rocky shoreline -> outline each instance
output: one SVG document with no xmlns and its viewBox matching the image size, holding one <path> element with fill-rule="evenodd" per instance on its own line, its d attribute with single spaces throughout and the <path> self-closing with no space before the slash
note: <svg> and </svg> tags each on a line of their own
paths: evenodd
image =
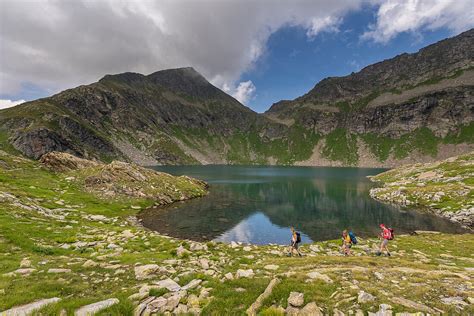
<svg viewBox="0 0 474 316">
<path fill-rule="evenodd" d="M 379 201 L 403 207 L 416 207 L 457 223 L 472 231 L 474 227 L 474 187 L 472 183 L 474 176 L 474 153 L 463 155 L 432 163 L 408 165 L 393 169 L 375 176 L 368 178 L 382 186 L 370 189 L 370 196 Z"/>
</svg>

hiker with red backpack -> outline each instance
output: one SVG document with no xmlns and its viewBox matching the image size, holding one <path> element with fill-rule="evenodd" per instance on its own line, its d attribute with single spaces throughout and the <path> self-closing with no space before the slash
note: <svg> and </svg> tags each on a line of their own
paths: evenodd
<svg viewBox="0 0 474 316">
<path fill-rule="evenodd" d="M 393 231 L 395 231 L 391 228 L 387 228 L 384 224 L 380 224 L 381 232 L 380 238 L 382 239 L 382 242 L 381 242 L 379 251 L 377 252 L 377 256 L 380 256 L 384 250 L 385 248 L 387 255 L 387 256 L 391 256 L 391 255 L 388 249 L 388 241 L 393 239 L 394 237 Z"/>
<path fill-rule="evenodd" d="M 301 257 L 302 255 L 299 250 L 298 247 L 298 246 L 301 241 L 301 237 L 300 233 L 296 231 L 292 226 L 291 228 L 292 236 L 288 256 L 292 256 L 294 250 L 296 250 L 297 254 Z"/>
</svg>

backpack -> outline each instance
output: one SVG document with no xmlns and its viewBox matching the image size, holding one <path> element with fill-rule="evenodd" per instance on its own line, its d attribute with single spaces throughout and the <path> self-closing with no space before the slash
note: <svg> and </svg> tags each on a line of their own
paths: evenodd
<svg viewBox="0 0 474 316">
<path fill-rule="evenodd" d="M 388 228 L 388 229 L 390 232 L 390 237 L 387 239 L 392 240 L 394 239 L 394 229 L 392 228 Z"/>
<path fill-rule="evenodd" d="M 358 243 L 357 239 L 355 235 L 352 231 L 349 232 L 349 236 L 351 240 L 351 241 L 354 245 Z"/>
<path fill-rule="evenodd" d="M 301 241 L 301 236 L 299 232 L 296 232 L 296 243 L 300 243 Z"/>
</svg>

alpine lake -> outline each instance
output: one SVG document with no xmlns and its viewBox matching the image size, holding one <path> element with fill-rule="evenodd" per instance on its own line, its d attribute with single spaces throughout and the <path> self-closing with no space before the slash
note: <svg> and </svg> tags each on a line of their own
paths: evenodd
<svg viewBox="0 0 474 316">
<path fill-rule="evenodd" d="M 352 230 L 358 237 L 375 237 L 379 232 L 379 224 L 383 223 L 395 230 L 395 235 L 411 233 L 416 230 L 426 230 L 450 233 L 462 233 L 466 231 L 459 225 L 426 212 L 409 208 L 402 208 L 384 204 L 373 199 L 369 195 L 370 188 L 377 186 L 366 177 L 385 171 L 382 169 L 315 167 L 247 166 L 206 165 L 208 166 L 158 166 L 153 169 L 175 175 L 186 175 L 206 181 L 210 185 L 209 194 L 205 197 L 177 203 L 164 207 L 148 209 L 141 212 L 139 218 L 144 226 L 162 234 L 178 238 L 203 241 L 239 242 L 253 244 L 288 244 L 291 236 L 290 226 L 300 231 L 303 243 L 317 241 L 339 239 L 343 229 Z"/>
</svg>

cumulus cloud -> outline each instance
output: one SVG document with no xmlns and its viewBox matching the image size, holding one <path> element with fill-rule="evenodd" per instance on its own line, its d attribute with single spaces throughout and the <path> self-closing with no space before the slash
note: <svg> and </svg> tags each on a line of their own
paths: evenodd
<svg viewBox="0 0 474 316">
<path fill-rule="evenodd" d="M 366 5 L 372 6 L 378 10 L 375 23 L 362 37 L 379 42 L 386 42 L 401 32 L 447 27 L 456 32 L 473 26 L 474 20 L 472 0 L 336 0 L 326 1 L 304 0 L 221 0 L 148 0 L 140 1 L 118 0 L 79 0 L 69 1 L 47 0 L 0 0 L 0 94 L 5 98 L 22 98 L 29 86 L 53 93 L 66 88 L 97 81 L 102 75 L 131 71 L 147 74 L 158 70 L 177 67 L 192 66 L 219 88 L 227 87 L 232 94 L 244 100 L 251 98 L 248 93 L 255 93 L 255 87 L 239 82 L 241 75 L 252 70 L 256 62 L 265 54 L 267 41 L 272 33 L 285 26 L 303 26 L 310 41 L 322 32 L 337 32 L 345 15 Z"/>
<path fill-rule="evenodd" d="M 331 16 L 327 16 L 323 18 L 316 18 L 312 19 L 312 20 L 306 34 L 309 38 L 313 38 L 318 34 L 323 31 L 328 32 L 332 32 L 336 33 L 339 32 L 339 26 L 342 22 L 342 18 L 338 17 Z"/>
<path fill-rule="evenodd" d="M 350 11 L 359 9 L 365 0 L 339 0 L 325 1 L 303 0 L 262 0 L 258 1 L 238 0 L 215 1 L 211 0 L 157 0 L 139 1 L 117 0 L 80 0 L 68 1 L 46 0 L 39 1 L 25 0 L 1 0 L 0 8 L 0 95 L 18 95 L 23 87 L 33 85 L 49 91 L 55 91 L 74 86 L 95 81 L 105 74 L 129 71 L 148 73 L 167 68 L 192 66 L 219 87 L 235 87 L 233 94 L 245 101 L 255 90 L 254 86 L 247 83 L 237 83 L 244 72 L 251 70 L 255 63 L 265 52 L 267 41 L 271 34 L 285 26 L 300 26 L 306 29 L 308 37 L 312 38 L 322 31 L 336 31 L 342 17 Z"/>
<path fill-rule="evenodd" d="M 252 81 L 248 80 L 250 81 L 240 82 L 236 89 L 231 94 L 234 98 L 241 102 L 241 103 L 246 104 L 248 100 L 250 100 L 254 95 L 256 91 L 256 88 Z"/>
<path fill-rule="evenodd" d="M 9 108 L 20 104 L 25 102 L 25 100 L 16 100 L 16 101 L 5 99 L 0 99 L 0 110 L 3 109 Z"/>
<path fill-rule="evenodd" d="M 400 33 L 405 32 L 416 32 L 420 30 L 434 30 L 443 27 L 450 29 L 455 34 L 474 27 L 474 4 L 472 0 L 388 0 L 381 3 L 377 13 L 376 23 L 370 26 L 370 30 L 363 34 L 361 38 L 371 40 L 381 43 L 386 43 Z"/>
</svg>

